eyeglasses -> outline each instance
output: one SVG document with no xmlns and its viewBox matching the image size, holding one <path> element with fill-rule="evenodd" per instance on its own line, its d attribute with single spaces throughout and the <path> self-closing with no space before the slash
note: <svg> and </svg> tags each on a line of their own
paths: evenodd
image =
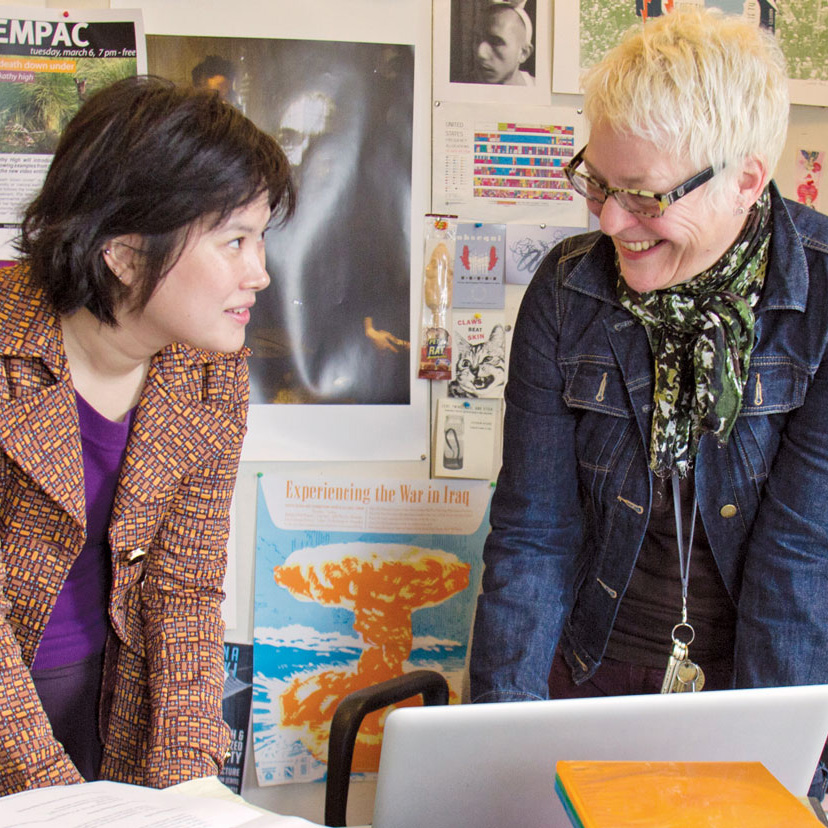
<svg viewBox="0 0 828 828">
<path fill-rule="evenodd" d="M 693 176 L 669 192 L 664 194 L 644 190 L 610 187 L 601 183 L 586 173 L 578 171 L 577 167 L 582 163 L 586 145 L 573 158 L 563 171 L 574 190 L 589 201 L 603 204 L 609 196 L 613 196 L 621 207 L 629 212 L 653 218 L 660 217 L 669 206 L 715 176 L 717 171 L 711 166 Z"/>
</svg>

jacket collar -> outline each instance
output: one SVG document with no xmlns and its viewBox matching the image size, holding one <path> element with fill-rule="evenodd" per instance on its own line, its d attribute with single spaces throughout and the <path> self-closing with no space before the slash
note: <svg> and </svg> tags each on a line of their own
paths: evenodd
<svg viewBox="0 0 828 828">
<path fill-rule="evenodd" d="M 113 548 L 133 548 L 149 544 L 166 507 L 187 474 L 197 475 L 202 467 L 231 449 L 235 443 L 240 447 L 245 430 L 245 421 L 200 400 L 213 367 L 204 361 L 206 353 L 175 347 L 163 352 L 153 360 L 135 417 L 110 523 L 110 542 Z M 136 512 L 144 516 L 144 521 L 135 521 Z"/>
<path fill-rule="evenodd" d="M 49 370 L 57 381 L 68 378 L 68 367 L 65 358 L 61 328 L 54 313 L 45 302 L 42 291 L 31 283 L 27 269 L 21 265 L 16 265 L 3 271 L 3 290 L 0 296 L 0 354 L 5 357 L 21 357 L 40 360 Z"/>
<path fill-rule="evenodd" d="M 806 307 L 809 288 L 809 273 L 801 236 L 797 227 L 775 183 L 771 182 L 772 232 L 769 254 L 769 263 L 765 286 L 756 309 L 757 314 L 770 310 L 789 309 L 804 311 Z"/>
<path fill-rule="evenodd" d="M 6 366 L 6 376 L 11 387 L 8 399 L 0 399 L 0 448 L 82 527 L 86 527 L 82 453 L 76 402 L 58 320 L 29 280 L 23 266 L 15 266 L 2 273 L 4 288 L 0 297 L 0 355 L 43 364 L 51 376 L 37 370 L 24 382 Z M 113 512 L 113 524 L 131 508 L 176 487 L 183 475 L 222 452 L 244 433 L 245 422 L 201 401 L 212 376 L 214 356 L 202 351 L 174 345 L 159 353 L 153 360 L 137 410 Z"/>
<path fill-rule="evenodd" d="M 775 183 L 771 182 L 772 229 L 768 273 L 764 288 L 756 309 L 757 314 L 776 309 L 792 309 L 804 311 L 808 292 L 808 270 L 803 247 L 797 228 Z M 615 273 L 615 254 L 611 239 L 602 233 L 598 232 L 577 237 L 577 243 L 561 257 L 560 264 L 565 266 L 567 257 L 583 258 L 564 279 L 564 286 L 620 308 L 614 278 L 607 275 Z"/>
<path fill-rule="evenodd" d="M 8 384 L 8 397 L 0 400 L 0 447 L 38 486 L 56 501 L 81 526 L 85 526 L 85 500 L 77 408 L 73 397 L 71 379 L 63 348 L 62 333 L 55 314 L 49 310 L 40 291 L 32 285 L 25 267 L 18 265 L 2 272 L 3 290 L 0 296 L 0 351 L 5 361 L 3 382 Z"/>
</svg>

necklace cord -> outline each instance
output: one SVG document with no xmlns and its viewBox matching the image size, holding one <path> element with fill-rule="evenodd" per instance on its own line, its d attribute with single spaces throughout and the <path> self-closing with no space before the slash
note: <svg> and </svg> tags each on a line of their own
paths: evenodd
<svg viewBox="0 0 828 828">
<path fill-rule="evenodd" d="M 680 486 L 678 472 L 674 470 L 671 477 L 672 482 L 673 500 L 680 571 L 680 576 L 682 592 L 682 623 L 687 625 L 687 603 L 690 569 L 690 564 L 695 527 L 697 508 L 697 497 L 694 490 L 692 510 L 689 533 L 686 549 L 684 545 L 684 536 L 680 497 Z"/>
</svg>

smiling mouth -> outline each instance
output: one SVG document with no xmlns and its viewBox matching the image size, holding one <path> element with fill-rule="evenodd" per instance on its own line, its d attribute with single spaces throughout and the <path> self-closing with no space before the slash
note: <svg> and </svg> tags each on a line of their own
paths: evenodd
<svg viewBox="0 0 828 828">
<path fill-rule="evenodd" d="M 618 244 L 623 248 L 632 252 L 644 252 L 654 247 L 660 243 L 660 241 L 644 241 L 626 242 L 621 240 L 617 240 Z"/>
</svg>

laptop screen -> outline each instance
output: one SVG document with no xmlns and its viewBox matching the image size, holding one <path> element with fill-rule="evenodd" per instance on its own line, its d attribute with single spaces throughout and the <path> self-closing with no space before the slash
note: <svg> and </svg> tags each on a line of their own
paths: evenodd
<svg viewBox="0 0 828 828">
<path fill-rule="evenodd" d="M 828 684 L 803 687 L 749 689 L 692 693 L 407 708 L 392 710 L 385 725 L 372 828 L 571 828 L 553 787 L 557 760 L 718 761 L 760 761 L 795 795 L 805 797 L 828 734 Z"/>
</svg>

